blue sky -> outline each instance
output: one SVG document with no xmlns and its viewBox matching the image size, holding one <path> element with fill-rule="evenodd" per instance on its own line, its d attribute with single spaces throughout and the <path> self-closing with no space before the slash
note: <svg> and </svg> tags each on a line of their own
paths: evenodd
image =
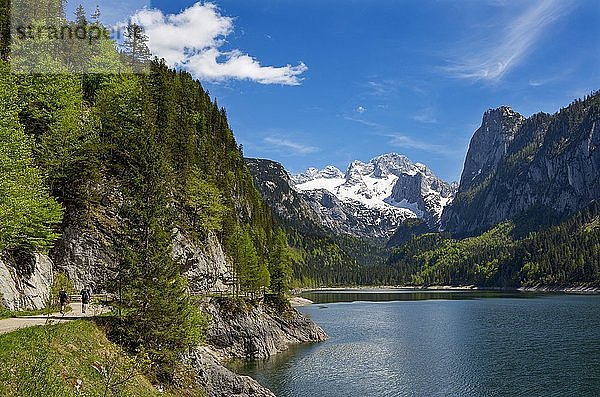
<svg viewBox="0 0 600 397">
<path fill-rule="evenodd" d="M 353 159 L 367 160 L 382 153 L 397 152 L 428 165 L 436 174 L 448 180 L 458 180 L 469 141 L 486 109 L 506 105 L 527 116 L 540 111 L 553 113 L 574 99 L 600 88 L 600 1 L 548 0 L 541 1 L 465 0 L 460 1 L 338 0 L 217 0 L 207 3 L 180 0 L 118 1 L 119 15 L 126 15 L 122 8 L 129 3 L 132 13 L 143 3 L 147 10 L 136 14 L 135 20 L 144 25 L 150 37 L 151 49 L 174 65 L 191 71 L 228 111 L 230 123 L 247 156 L 269 158 L 280 162 L 293 173 L 311 166 L 322 167 L 332 163 L 342 169 Z"/>
</svg>

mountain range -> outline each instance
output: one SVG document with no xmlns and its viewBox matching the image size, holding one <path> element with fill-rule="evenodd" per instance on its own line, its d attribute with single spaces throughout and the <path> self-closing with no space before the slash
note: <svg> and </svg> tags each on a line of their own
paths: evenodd
<svg viewBox="0 0 600 397">
<path fill-rule="evenodd" d="M 358 237 L 374 239 L 384 242 L 391 237 L 400 224 L 408 219 L 422 219 L 432 230 L 438 227 L 444 207 L 451 203 L 457 188 L 457 184 L 450 184 L 435 176 L 425 165 L 411 162 L 406 156 L 390 153 L 376 157 L 366 163 L 357 160 L 350 163 L 345 173 L 333 166 L 328 166 L 321 170 L 310 168 L 301 174 L 289 175 L 281 165 L 267 160 L 247 159 L 247 163 L 264 198 L 280 216 L 289 220 L 293 218 L 298 222 L 309 219 L 314 223 L 337 233 L 343 233 Z"/>
<path fill-rule="evenodd" d="M 407 157 L 394 153 L 383 154 L 365 163 L 358 160 L 351 162 L 345 172 L 331 165 L 322 169 L 310 168 L 300 174 L 290 175 L 280 164 L 267 160 L 247 159 L 250 170 L 263 197 L 280 217 L 294 222 L 315 225 L 334 232 L 399 245 L 414 235 L 434 231 L 444 231 L 459 237 L 479 234 L 504 221 L 512 219 L 525 219 L 535 227 L 553 224 L 585 207 L 600 197 L 600 153 L 598 149 L 600 137 L 600 95 L 596 92 L 581 100 L 576 101 L 554 114 L 539 113 L 527 118 L 505 105 L 484 113 L 481 125 L 472 136 L 459 184 L 446 182 L 437 177 L 423 164 L 411 162 Z"/>
<path fill-rule="evenodd" d="M 466 158 L 457 195 L 454 201 L 444 211 L 441 222 L 442 229 L 457 235 L 476 235 L 505 220 L 526 217 L 530 223 L 550 223 L 572 214 L 600 198 L 600 93 L 595 93 L 582 100 L 578 100 L 554 114 L 538 113 L 527 118 L 505 106 L 489 110 L 483 115 L 482 124 L 473 135 Z"/>
</svg>

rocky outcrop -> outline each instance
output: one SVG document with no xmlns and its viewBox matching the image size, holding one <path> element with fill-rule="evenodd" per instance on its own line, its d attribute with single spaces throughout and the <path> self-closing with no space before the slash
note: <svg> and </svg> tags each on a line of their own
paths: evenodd
<svg viewBox="0 0 600 397">
<path fill-rule="evenodd" d="M 12 311 L 41 309 L 47 305 L 53 277 L 53 265 L 51 260 L 46 255 L 38 254 L 32 255 L 22 255 L 18 258 L 6 256 L 0 259 L 0 289 L 2 300 L 2 305 Z"/>
<path fill-rule="evenodd" d="M 66 274 L 78 290 L 90 286 L 93 292 L 99 292 L 106 289 L 106 283 L 114 279 L 118 265 L 117 255 L 115 251 L 112 232 L 95 227 L 86 229 L 73 227 L 67 227 L 63 232 L 61 238 L 51 253 L 56 269 Z"/>
<path fill-rule="evenodd" d="M 114 279 L 118 265 L 117 255 L 112 235 L 109 231 L 103 232 L 97 228 L 79 229 L 67 228 L 52 253 L 56 268 L 68 275 L 78 289 L 89 286 L 97 293 L 105 288 L 107 282 Z M 214 234 L 208 235 L 203 242 L 197 243 L 178 230 L 174 231 L 172 257 L 179 263 L 183 274 L 187 278 L 190 290 L 195 293 L 214 291 L 228 291 L 226 283 L 230 276 L 226 256 L 220 243 Z"/>
<path fill-rule="evenodd" d="M 215 354 L 207 347 L 202 347 L 184 357 L 184 362 L 196 371 L 196 381 L 204 390 L 207 397 L 276 397 L 273 393 L 259 384 L 259 383 L 250 377 L 239 375 L 229 370 L 221 364 Z"/>
<path fill-rule="evenodd" d="M 307 343 L 323 341 L 328 337 L 324 331 L 307 317 L 299 313 L 288 304 L 277 299 L 270 300 L 271 304 L 251 302 L 244 299 L 214 298 L 205 304 L 203 309 L 211 319 L 205 346 L 200 347 L 184 356 L 184 362 L 195 370 L 197 383 L 203 387 L 208 397 L 238 396 L 243 397 L 274 397 L 273 393 L 248 376 L 241 376 L 227 369 L 223 364 L 232 358 L 247 359 L 266 358 L 285 350 L 292 344 Z"/>
<path fill-rule="evenodd" d="M 496 109 L 489 109 L 484 113 L 481 126 L 475 133 L 471 140 L 466 158 L 460 183 L 461 190 L 467 190 L 477 185 L 486 179 L 489 175 L 493 173 L 496 167 L 508 152 L 509 148 L 515 137 L 519 133 L 519 129 L 525 120 L 523 116 L 506 106 L 503 106 Z"/>
<path fill-rule="evenodd" d="M 248 359 L 267 358 L 279 352 L 286 350 L 292 344 L 320 342 L 327 339 L 326 333 L 316 324 L 306 316 L 291 308 L 277 310 L 266 304 L 254 305 L 243 302 L 239 302 L 232 304 L 230 300 L 213 299 L 205 308 L 206 312 L 211 316 L 211 323 L 207 337 L 207 343 L 210 347 L 224 356 L 231 358 L 243 358 Z"/>
<path fill-rule="evenodd" d="M 527 216 L 530 223 L 540 222 L 551 223 L 574 213 L 600 197 L 600 92 L 582 100 L 577 101 L 553 115 L 540 113 L 526 119 L 509 108 L 503 107 L 485 112 L 481 126 L 472 138 L 461 179 L 459 190 L 453 203 L 445 209 L 442 218 L 442 228 L 458 235 L 470 235 L 478 233 L 502 221 Z M 542 219 L 532 219 L 537 216 Z"/>
<path fill-rule="evenodd" d="M 227 283 L 231 277 L 230 270 L 223 249 L 216 236 L 211 232 L 202 244 L 195 243 L 182 233 L 176 230 L 173 243 L 173 256 L 180 265 L 183 275 L 188 279 L 188 286 L 192 292 L 196 293 L 222 291 L 228 291 L 229 287 Z"/>
<path fill-rule="evenodd" d="M 320 215 L 311 208 L 307 199 L 302 193 L 293 189 L 293 183 L 289 175 L 282 165 L 274 161 L 262 159 L 253 159 L 247 158 L 245 161 L 254 179 L 255 186 L 259 191 L 263 200 L 272 208 L 274 213 L 285 223 L 300 230 L 305 231 L 312 232 L 321 225 L 321 220 Z"/>
</svg>

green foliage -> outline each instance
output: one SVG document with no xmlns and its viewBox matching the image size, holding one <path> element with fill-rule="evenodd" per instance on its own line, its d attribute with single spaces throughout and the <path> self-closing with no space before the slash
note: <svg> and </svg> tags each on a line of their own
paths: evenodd
<svg viewBox="0 0 600 397">
<path fill-rule="evenodd" d="M 267 265 L 258 254 L 255 244 L 250 233 L 250 228 L 238 226 L 235 230 L 229 237 L 227 241 L 227 247 L 233 261 L 234 270 L 237 278 L 240 291 L 254 295 L 264 289 L 269 285 L 269 274 Z"/>
<path fill-rule="evenodd" d="M 479 236 L 457 240 L 452 239 L 447 235 L 431 234 L 417 237 L 395 250 L 389 261 L 391 266 L 398 268 L 401 283 L 433 285 L 471 285 L 509 287 L 547 285 L 555 286 L 566 285 L 600 285 L 600 233 L 596 233 L 600 211 L 600 203 L 594 202 L 587 208 L 570 218 L 557 225 L 525 233 L 524 230 L 531 230 L 531 216 L 518 219 L 526 224 L 522 225 L 511 222 L 500 224 Z"/>
<path fill-rule="evenodd" d="M 273 293 L 280 295 L 284 294 L 288 289 L 290 282 L 292 267 L 292 263 L 293 253 L 288 245 L 287 238 L 283 229 L 277 228 L 271 237 L 272 247 L 270 251 L 269 263 L 270 283 L 270 288 Z"/>
<path fill-rule="evenodd" d="M 129 24 L 127 27 L 123 44 L 124 48 L 123 55 L 127 64 L 134 73 L 142 72 L 152 57 L 149 49 L 147 43 L 149 39 L 144 33 L 142 28 L 136 24 Z"/>
<path fill-rule="evenodd" d="M 0 395 L 7 397 L 73 397 L 77 396 L 128 397 L 156 397 L 160 396 L 173 397 L 186 395 L 190 390 L 170 390 L 162 394 L 154 388 L 151 382 L 142 375 L 141 363 L 107 340 L 102 330 L 91 322 L 85 321 L 76 321 L 55 325 L 26 328 L 0 336 Z M 197 386 L 193 390 L 198 394 L 202 393 Z"/>
<path fill-rule="evenodd" d="M 163 155 L 164 151 L 157 133 L 158 127 L 152 123 L 155 115 L 149 106 L 148 92 L 141 77 L 131 75 L 110 79 L 98 95 L 98 109 L 113 109 L 110 113 L 101 113 L 104 128 L 102 135 L 112 141 L 112 157 L 115 161 L 115 168 L 124 190 L 124 201 L 120 211 L 124 233 L 119 239 L 121 264 L 113 289 L 120 294 L 124 314 L 115 325 L 114 334 L 132 351 L 148 356 L 151 361 L 151 374 L 159 381 L 171 381 L 180 354 L 184 349 L 195 346 L 201 341 L 205 323 L 196 306 L 187 293 L 186 283 L 171 255 L 172 234 L 176 218 L 170 199 L 172 189 L 171 168 Z"/>
<path fill-rule="evenodd" d="M 32 160 L 31 141 L 24 134 L 18 119 L 19 108 L 16 88 L 13 78 L 8 72 L 6 64 L 2 63 L 0 69 L 0 251 L 21 249 L 28 251 L 37 251 L 46 252 L 59 235 L 55 231 L 55 226 L 61 221 L 62 213 L 61 207 L 48 194 L 39 171 L 34 165 Z"/>
<path fill-rule="evenodd" d="M 194 169 L 190 172 L 185 189 L 185 205 L 189 208 L 191 215 L 191 225 L 192 229 L 198 229 L 204 232 L 221 231 L 223 226 L 223 218 L 228 213 L 228 209 L 223 203 L 222 194 L 218 188 L 213 184 L 205 180 L 203 180 L 198 169 Z"/>
<path fill-rule="evenodd" d="M 4 306 L 3 294 L 0 291 L 0 320 L 3 319 L 12 317 L 13 313 Z"/>
<path fill-rule="evenodd" d="M 388 251 L 371 243 L 354 237 L 343 235 L 332 236 L 322 233 L 313 233 L 303 232 L 293 229 L 288 229 L 289 245 L 295 249 L 289 251 L 292 262 L 292 273 L 291 286 L 298 287 L 373 285 L 394 284 L 397 278 L 397 270 L 384 262 Z"/>
</svg>

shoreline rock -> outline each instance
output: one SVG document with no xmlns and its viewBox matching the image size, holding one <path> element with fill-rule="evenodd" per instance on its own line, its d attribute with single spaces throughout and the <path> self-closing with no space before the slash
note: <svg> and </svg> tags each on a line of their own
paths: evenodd
<svg viewBox="0 0 600 397">
<path fill-rule="evenodd" d="M 231 371 L 221 364 L 220 359 L 216 353 L 212 351 L 209 347 L 203 346 L 192 352 L 184 358 L 184 362 L 192 367 L 196 372 L 196 381 L 202 386 L 209 397 L 220 397 L 224 396 L 239 397 L 277 397 L 270 390 L 264 387 L 251 377 L 237 374 Z"/>
<path fill-rule="evenodd" d="M 234 396 L 239 397 L 276 397 L 273 393 L 250 377 L 237 374 L 226 368 L 224 364 L 231 359 L 254 359 L 267 358 L 285 350 L 291 345 L 295 344 L 321 342 L 327 339 L 327 334 L 309 318 L 288 305 L 274 306 L 263 303 L 252 303 L 244 299 L 214 298 L 203 307 L 203 310 L 212 317 L 206 341 L 207 345 L 199 348 L 187 355 L 184 359 L 197 373 L 197 381 L 206 391 L 208 397 Z"/>
<path fill-rule="evenodd" d="M 238 300 L 235 307 L 230 306 L 231 302 L 225 299 L 213 299 L 205 308 L 206 312 L 211 315 L 212 320 L 207 337 L 207 344 L 216 351 L 228 358 L 256 359 L 269 357 L 280 352 L 287 350 L 290 345 L 296 344 L 320 342 L 327 340 L 327 334 L 309 318 L 290 307 L 278 310 L 266 304 L 253 305 L 245 301 Z"/>
</svg>

